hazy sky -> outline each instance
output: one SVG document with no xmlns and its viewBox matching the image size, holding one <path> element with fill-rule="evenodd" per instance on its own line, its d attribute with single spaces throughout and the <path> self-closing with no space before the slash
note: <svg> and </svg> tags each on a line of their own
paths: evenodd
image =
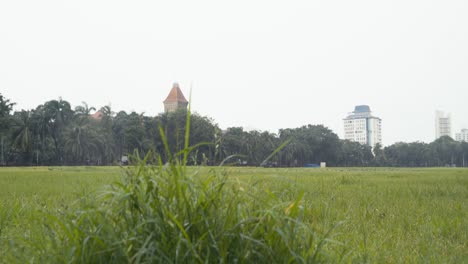
<svg viewBox="0 0 468 264">
<path fill-rule="evenodd" d="M 437 108 L 452 114 L 454 132 L 468 125 L 468 1 L 395 0 L 389 1 L 310 0 L 302 1 L 243 0 L 229 1 L 142 1 L 90 0 L 72 1 L 2 0 L 0 4 L 0 93 L 17 103 L 16 109 L 29 109 L 60 96 L 75 106 L 84 101 L 96 108 L 110 103 L 114 110 L 133 110 L 153 115 L 163 111 L 163 102 L 174 82 L 179 82 L 187 98 L 192 83 L 192 105 L 195 112 L 212 117 L 221 127 L 242 126 L 275 132 L 280 128 L 290 128 L 308 124 L 324 124 L 343 138 L 343 119 L 357 104 L 369 104 L 375 116 L 382 118 L 384 146 L 399 141 L 432 141 L 434 137 L 434 113 Z"/>
</svg>

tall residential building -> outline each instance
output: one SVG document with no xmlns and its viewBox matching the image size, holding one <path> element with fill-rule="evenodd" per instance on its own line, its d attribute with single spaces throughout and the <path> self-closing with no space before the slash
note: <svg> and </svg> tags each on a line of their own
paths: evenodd
<svg viewBox="0 0 468 264">
<path fill-rule="evenodd" d="M 468 142 L 468 129 L 462 129 L 460 133 L 456 133 L 455 136 L 455 140 L 460 142 L 465 141 L 463 142 Z"/>
<path fill-rule="evenodd" d="M 177 110 L 178 109 L 187 109 L 188 102 L 184 96 L 180 88 L 178 83 L 174 83 L 172 88 L 169 94 L 163 103 L 164 103 L 164 108 L 165 112 L 173 112 Z"/>
<path fill-rule="evenodd" d="M 451 115 L 445 113 L 441 111 L 436 111 L 435 116 L 435 133 L 436 139 L 437 139 L 443 136 L 452 136 L 451 133 Z"/>
<path fill-rule="evenodd" d="M 371 111 L 369 106 L 365 105 L 360 105 L 355 107 L 355 110 L 351 113 L 344 119 L 344 123 L 345 139 L 364 144 L 371 146 L 373 148 L 377 143 L 382 144 L 381 127 L 381 119 L 377 117 L 371 115 Z"/>
</svg>

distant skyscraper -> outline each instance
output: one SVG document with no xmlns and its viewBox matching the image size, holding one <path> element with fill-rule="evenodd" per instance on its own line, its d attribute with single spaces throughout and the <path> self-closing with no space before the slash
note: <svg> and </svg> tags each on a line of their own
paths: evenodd
<svg viewBox="0 0 468 264">
<path fill-rule="evenodd" d="M 164 101 L 164 106 L 165 112 L 173 112 L 177 110 L 178 109 L 187 109 L 188 102 L 184 96 L 180 88 L 178 83 L 174 83 L 172 88 L 168 96 Z"/>
<path fill-rule="evenodd" d="M 455 136 L 455 140 L 458 141 L 463 142 L 461 141 L 468 142 L 468 129 L 462 129 L 460 133 L 456 133 Z"/>
<path fill-rule="evenodd" d="M 360 105 L 355 107 L 355 110 L 347 116 L 344 120 L 345 139 L 375 147 L 376 144 L 382 143 L 381 130 L 381 119 L 377 117 L 371 115 L 371 111 L 369 106 L 365 105 Z"/>
<path fill-rule="evenodd" d="M 444 112 L 440 111 L 436 111 L 435 116 L 435 133 L 436 139 L 437 139 L 443 136 L 450 136 L 451 138 L 451 115 L 449 114 L 445 114 Z"/>
</svg>

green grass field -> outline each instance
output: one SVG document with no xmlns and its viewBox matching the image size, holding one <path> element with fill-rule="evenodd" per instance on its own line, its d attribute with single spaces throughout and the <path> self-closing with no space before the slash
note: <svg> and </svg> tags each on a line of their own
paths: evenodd
<svg viewBox="0 0 468 264">
<path fill-rule="evenodd" d="M 229 188 L 235 189 L 239 199 L 253 208 L 261 208 L 261 200 L 254 193 L 273 197 L 270 206 L 287 214 L 299 197 L 303 194 L 299 208 L 304 211 L 301 221 L 310 226 L 318 241 L 324 241 L 321 262 L 367 263 L 468 263 L 468 170 L 455 168 L 406 169 L 382 168 L 346 168 L 312 169 L 301 168 L 279 169 L 225 167 L 215 169 L 227 174 Z M 44 225 L 51 214 L 60 217 L 68 213 L 81 210 L 82 203 L 78 201 L 84 197 L 94 197 L 104 190 L 105 186 L 122 179 L 123 169 L 116 167 L 46 167 L 42 168 L 0 168 L 0 263 L 9 263 L 16 260 L 27 259 L 37 262 L 34 250 L 24 246 L 29 241 L 43 241 L 40 237 L 43 233 Z M 212 172 L 213 168 L 198 168 L 188 168 L 190 174 L 201 177 Z M 301 240 L 299 235 L 291 240 Z M 317 242 L 314 247 L 323 247 Z"/>
</svg>

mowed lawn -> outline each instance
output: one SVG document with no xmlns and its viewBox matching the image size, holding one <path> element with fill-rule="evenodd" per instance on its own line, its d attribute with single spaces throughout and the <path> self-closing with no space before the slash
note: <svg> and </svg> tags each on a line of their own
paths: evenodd
<svg viewBox="0 0 468 264">
<path fill-rule="evenodd" d="M 459 168 L 403 169 L 395 168 L 345 168 L 311 169 L 306 168 L 280 169 L 226 167 L 221 169 L 240 187 L 258 188 L 279 198 L 286 203 L 295 200 L 298 195 L 304 194 L 302 206 L 310 219 L 307 220 L 320 237 L 324 237 L 331 228 L 335 227 L 328 236 L 330 242 L 325 245 L 334 262 L 375 263 L 468 263 L 468 170 Z M 40 168 L 0 168 L 0 263 L 3 263 L 2 256 L 22 253 L 12 250 L 18 242 L 41 233 L 42 225 L 38 224 L 51 214 L 59 216 L 69 210 L 79 210 L 79 199 L 99 192 L 108 184 L 120 180 L 123 170 L 118 167 L 42 167 Z M 195 172 L 201 176 L 214 168 L 190 168 L 190 172 Z"/>
</svg>

